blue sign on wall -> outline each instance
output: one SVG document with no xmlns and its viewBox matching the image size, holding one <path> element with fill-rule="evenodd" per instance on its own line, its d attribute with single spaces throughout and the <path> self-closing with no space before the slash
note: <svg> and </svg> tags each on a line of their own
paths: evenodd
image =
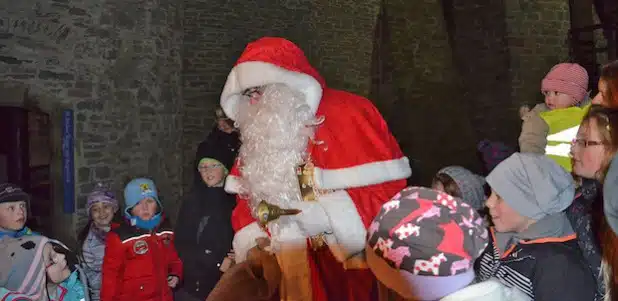
<svg viewBox="0 0 618 301">
<path fill-rule="evenodd" d="M 74 172 L 74 128 L 73 111 L 69 109 L 63 111 L 62 151 L 63 163 L 63 170 L 62 174 L 63 178 L 63 186 L 64 195 L 63 208 L 65 213 L 75 213 L 75 195 Z"/>
</svg>

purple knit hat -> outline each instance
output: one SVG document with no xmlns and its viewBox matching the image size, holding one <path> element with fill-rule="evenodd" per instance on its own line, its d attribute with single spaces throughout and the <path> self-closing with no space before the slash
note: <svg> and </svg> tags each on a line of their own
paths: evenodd
<svg viewBox="0 0 618 301">
<path fill-rule="evenodd" d="M 366 249 L 368 266 L 382 283 L 398 292 L 402 297 L 417 300 L 437 300 L 466 286 L 474 280 L 473 264 L 488 245 L 488 232 L 484 221 L 470 205 L 445 193 L 422 187 L 408 187 L 396 195 L 388 202 L 384 204 L 368 229 L 368 239 Z"/>
<path fill-rule="evenodd" d="M 482 155 L 482 159 L 488 173 L 492 171 L 497 165 L 510 156 L 515 153 L 514 149 L 500 142 L 496 142 L 485 139 L 478 144 L 477 149 Z"/>
<path fill-rule="evenodd" d="M 87 212 L 89 213 L 92 206 L 96 203 L 101 202 L 108 203 L 114 206 L 114 210 L 118 210 L 118 201 L 113 193 L 109 188 L 102 183 L 98 183 L 91 193 L 87 196 Z"/>
</svg>

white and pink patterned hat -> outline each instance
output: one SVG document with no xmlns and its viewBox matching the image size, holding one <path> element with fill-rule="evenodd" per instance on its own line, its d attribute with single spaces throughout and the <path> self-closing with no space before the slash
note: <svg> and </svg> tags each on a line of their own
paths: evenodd
<svg viewBox="0 0 618 301">
<path fill-rule="evenodd" d="M 368 264 L 378 279 L 387 286 L 397 291 L 403 297 L 418 300 L 436 300 L 460 289 L 471 283 L 474 278 L 473 264 L 487 247 L 488 241 L 488 231 L 484 221 L 473 207 L 459 199 L 445 193 L 422 187 L 408 187 L 384 204 L 368 229 L 368 237 L 366 249 Z M 401 292 L 402 285 L 406 291 Z"/>
</svg>

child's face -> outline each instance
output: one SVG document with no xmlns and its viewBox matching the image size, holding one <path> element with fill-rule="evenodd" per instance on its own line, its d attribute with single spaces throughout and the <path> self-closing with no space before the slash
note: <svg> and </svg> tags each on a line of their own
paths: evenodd
<svg viewBox="0 0 618 301">
<path fill-rule="evenodd" d="M 53 248 L 52 244 L 49 243 L 45 245 L 43 252 L 44 263 L 46 268 L 46 273 L 48 278 L 51 283 L 57 284 L 61 283 L 70 276 L 70 271 L 67 265 L 65 255 L 56 252 Z"/>
<path fill-rule="evenodd" d="M 607 103 L 605 100 L 609 94 L 609 88 L 606 81 L 602 79 L 600 79 L 598 83 L 598 94 L 592 99 L 592 103 L 594 104 L 603 105 Z"/>
<path fill-rule="evenodd" d="M 507 204 L 493 189 L 492 192 L 486 203 L 496 231 L 501 232 L 521 232 L 527 229 L 535 221 L 521 215 Z"/>
<path fill-rule="evenodd" d="M 230 134 L 231 133 L 235 130 L 233 123 L 230 119 L 220 118 L 218 119 L 217 120 L 217 126 L 220 131 Z"/>
<path fill-rule="evenodd" d="M 606 146 L 602 143 L 603 141 L 596 119 L 592 118 L 586 122 L 582 123 L 579 129 L 574 143 L 571 148 L 571 155 L 573 167 L 573 173 L 578 176 L 589 179 L 596 179 L 605 159 L 611 155 L 606 151 Z"/>
<path fill-rule="evenodd" d="M 131 214 L 145 221 L 149 220 L 154 217 L 157 212 L 158 207 L 157 203 L 154 199 L 150 198 L 143 199 L 131 209 Z"/>
<path fill-rule="evenodd" d="M 443 192 L 445 192 L 445 189 L 443 183 L 440 181 L 434 181 L 432 185 L 432 189 Z"/>
<path fill-rule="evenodd" d="M 99 202 L 94 204 L 93 204 L 90 210 L 90 215 L 95 226 L 99 228 L 104 228 L 110 226 L 113 216 L 115 212 L 114 207 L 112 204 L 105 202 Z"/>
<path fill-rule="evenodd" d="M 201 164 L 198 168 L 201 177 L 203 181 L 207 186 L 212 187 L 218 185 L 223 181 L 225 174 L 223 165 L 220 163 L 206 162 Z"/>
<path fill-rule="evenodd" d="M 546 91 L 543 93 L 545 96 L 545 103 L 550 110 L 561 109 L 571 107 L 575 103 L 575 99 L 571 96 L 560 92 L 552 91 Z"/>
<path fill-rule="evenodd" d="M 25 201 L 19 201 L 15 202 L 8 202 L 0 203 L 0 228 L 7 230 L 14 231 L 18 231 L 22 229 L 25 225 L 27 217 L 27 210 Z"/>
</svg>

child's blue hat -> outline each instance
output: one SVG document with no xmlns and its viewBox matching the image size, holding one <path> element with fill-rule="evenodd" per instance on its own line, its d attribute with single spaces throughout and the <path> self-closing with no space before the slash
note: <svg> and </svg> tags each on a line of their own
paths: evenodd
<svg viewBox="0 0 618 301">
<path fill-rule="evenodd" d="M 124 190 L 125 210 L 125 215 L 130 216 L 130 210 L 138 203 L 143 199 L 148 198 L 154 199 L 157 203 L 160 209 L 162 209 L 162 206 L 158 197 L 157 189 L 154 182 L 150 179 L 146 178 L 137 178 L 130 181 L 126 186 Z"/>
</svg>

